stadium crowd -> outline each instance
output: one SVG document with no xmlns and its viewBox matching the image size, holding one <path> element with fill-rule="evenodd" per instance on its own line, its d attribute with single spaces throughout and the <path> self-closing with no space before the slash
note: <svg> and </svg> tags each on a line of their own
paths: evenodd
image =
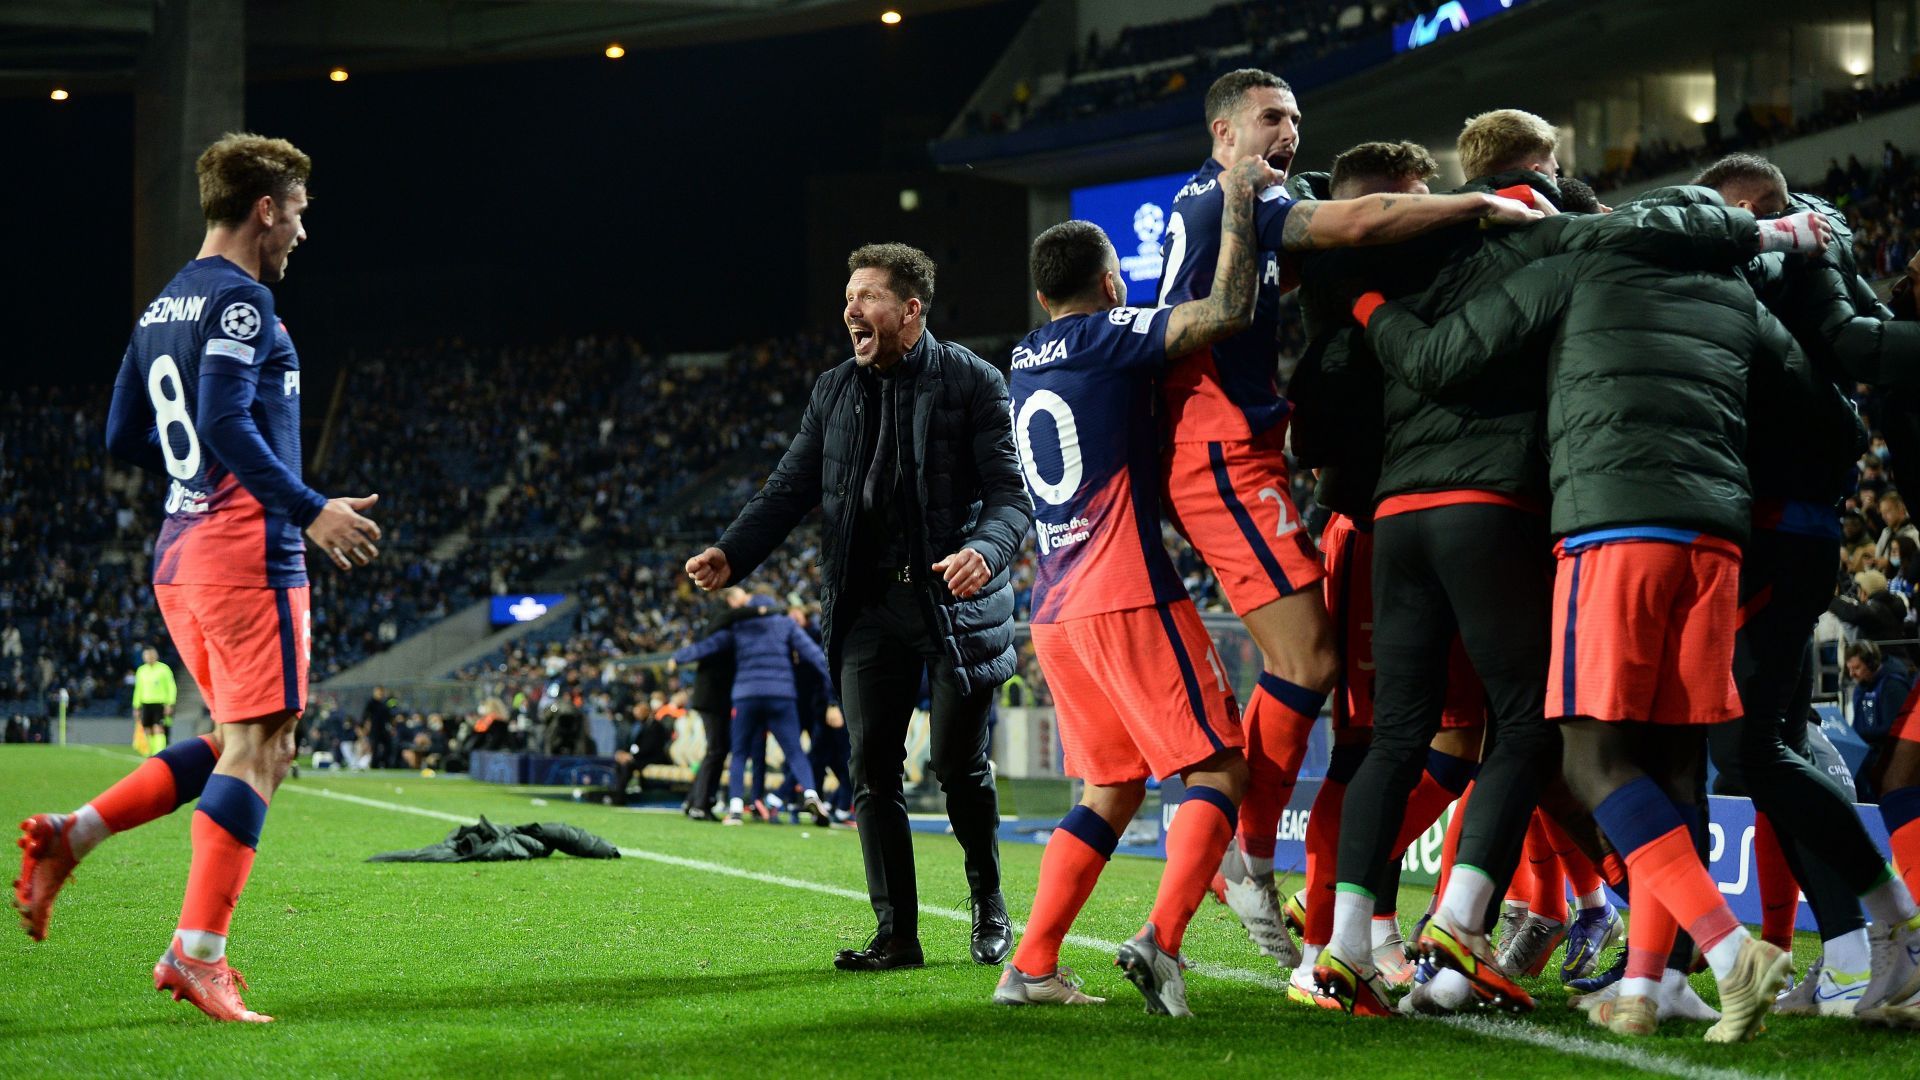
<svg viewBox="0 0 1920 1080">
<path fill-rule="evenodd" d="M 1357 3 L 1350 0 L 1317 0 L 1283 5 L 1242 0 L 1217 6 L 1203 16 L 1127 27 L 1103 41 L 1097 30 L 1061 61 L 1066 83 L 1057 92 L 1037 99 L 1032 75 L 1019 81 L 1001 108 L 969 112 L 962 120 L 965 135 L 1011 131 L 1030 125 L 1063 123 L 1145 105 L 1184 94 L 1196 94 L 1221 73 L 1251 63 L 1277 71 L 1331 55 L 1365 38 L 1386 33 L 1395 23 L 1423 14 L 1430 5 L 1401 0 L 1385 3 Z"/>
</svg>

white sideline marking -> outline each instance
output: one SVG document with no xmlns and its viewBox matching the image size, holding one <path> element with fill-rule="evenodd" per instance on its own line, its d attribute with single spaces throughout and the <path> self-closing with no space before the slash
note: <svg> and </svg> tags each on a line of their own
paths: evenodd
<svg viewBox="0 0 1920 1080">
<path fill-rule="evenodd" d="M 1529 1045 L 1684 1080 L 1763 1080 L 1763 1075 L 1696 1064 L 1646 1051 L 1633 1046 L 1578 1038 L 1513 1021 L 1470 1016 L 1441 1018 L 1443 1022 L 1484 1037 Z M 794 878 L 753 871 L 713 862 L 619 846 L 621 856 L 772 885 L 777 885 L 865 903 L 870 899 L 865 892 Z M 369 807 L 462 824 L 474 823 L 476 816 L 464 816 L 300 785 L 285 785 L 279 790 L 309 794 Z M 1207 963 L 1194 963 L 1191 968 L 1196 974 L 1284 991 L 1288 982 L 1277 975 Z M 1071 933 L 1065 940 L 1073 945 L 1112 953 L 1121 943 Z M 921 905 L 921 914 L 968 924 L 971 917 L 952 910 Z M 1024 932 L 1024 923 L 1015 921 L 1015 930 Z"/>
</svg>

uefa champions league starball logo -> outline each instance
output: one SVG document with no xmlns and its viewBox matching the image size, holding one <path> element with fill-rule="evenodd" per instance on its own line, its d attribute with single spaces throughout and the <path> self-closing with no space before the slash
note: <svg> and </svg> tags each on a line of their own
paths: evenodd
<svg viewBox="0 0 1920 1080">
<path fill-rule="evenodd" d="M 261 320 L 258 311 L 253 305 L 242 302 L 229 305 L 221 314 L 220 325 L 222 330 L 231 337 L 240 340 L 249 340 L 259 332 Z"/>
<path fill-rule="evenodd" d="M 1133 228 L 1140 243 L 1140 250 L 1143 254 L 1151 250 L 1157 252 L 1165 230 L 1165 217 L 1162 208 L 1156 204 L 1149 202 L 1138 206 L 1133 217 Z"/>
</svg>

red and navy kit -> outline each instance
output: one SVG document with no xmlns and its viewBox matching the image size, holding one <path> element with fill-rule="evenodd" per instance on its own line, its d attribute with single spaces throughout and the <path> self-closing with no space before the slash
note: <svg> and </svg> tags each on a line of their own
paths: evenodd
<svg viewBox="0 0 1920 1080">
<path fill-rule="evenodd" d="M 1547 716 L 1678 725 L 1720 723 L 1743 715 L 1732 672 L 1733 650 L 1739 621 L 1738 592 L 1741 551 L 1733 542 L 1692 530 L 1650 526 L 1598 529 L 1568 536 L 1557 547 L 1552 646 L 1547 689 Z"/>
<path fill-rule="evenodd" d="M 1168 374 L 1164 390 L 1174 442 L 1246 441 L 1283 425 L 1290 407 L 1280 391 L 1277 372 L 1281 298 L 1293 285 L 1283 281 L 1279 259 L 1285 222 L 1293 203 L 1278 184 L 1261 191 L 1255 204 L 1253 230 L 1260 276 L 1253 323 L 1249 329 L 1196 354 L 1182 358 Z M 1210 158 L 1176 195 L 1161 246 L 1165 269 L 1159 306 L 1168 307 L 1210 295 L 1217 267 L 1224 196 L 1219 182 L 1222 166 Z"/>
<path fill-rule="evenodd" d="M 1278 384 L 1279 298 L 1293 286 L 1282 277 L 1279 259 L 1285 222 L 1293 204 L 1278 185 L 1262 190 L 1254 206 L 1254 234 L 1260 278 L 1252 327 L 1193 355 L 1175 358 L 1162 386 L 1168 422 L 1162 478 L 1170 520 L 1207 563 L 1234 612 L 1243 616 L 1280 598 L 1317 585 L 1323 575 L 1319 557 L 1293 504 L 1284 448 L 1289 406 Z M 1177 194 L 1164 242 L 1163 308 L 1209 295 L 1216 271 L 1224 196 L 1219 183 L 1220 165 L 1210 159 Z"/>
<path fill-rule="evenodd" d="M 1121 307 L 1104 313 L 1067 316 L 1032 332 L 1013 350 L 1009 381 L 1015 436 L 1025 480 L 1034 502 L 1037 558 L 1031 620 L 1045 623 L 1187 599 L 1183 582 L 1161 543 L 1159 484 L 1160 458 L 1154 403 L 1156 379 L 1166 364 L 1165 339 L 1170 310 Z"/>
<path fill-rule="evenodd" d="M 1244 745 L 1238 709 L 1213 645 L 1160 539 L 1159 450 L 1154 415 L 1157 376 L 1164 367 L 1168 310 L 1123 309 L 1067 316 L 1035 331 L 1015 347 L 1008 381 L 1017 447 L 1025 481 L 1034 501 L 1037 559 L 1031 621 L 1036 654 L 1053 694 L 1067 772 L 1091 783 L 1106 785 L 1177 773 L 1227 748 Z"/>
<path fill-rule="evenodd" d="M 299 362 L 289 337 L 275 316 L 271 292 L 232 262 L 217 256 L 188 262 L 146 310 L 135 329 L 117 379 L 108 426 L 108 445 L 118 454 L 169 478 L 165 519 L 155 550 L 154 583 L 284 587 L 307 585 L 303 532 L 327 501 L 302 480 Z"/>
<path fill-rule="evenodd" d="M 107 445 L 116 455 L 168 478 L 165 517 L 155 549 L 153 582 L 170 635 L 218 723 L 304 709 L 312 645 L 303 532 L 327 501 L 301 479 L 300 365 L 289 335 L 274 313 L 272 293 L 236 265 L 217 255 L 188 263 L 146 309 L 135 328 L 117 379 L 107 429 Z"/>
</svg>

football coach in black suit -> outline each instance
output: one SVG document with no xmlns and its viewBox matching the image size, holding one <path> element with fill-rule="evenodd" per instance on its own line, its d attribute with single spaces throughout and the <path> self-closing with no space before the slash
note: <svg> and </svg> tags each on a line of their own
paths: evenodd
<svg viewBox="0 0 1920 1080">
<path fill-rule="evenodd" d="M 821 609 L 827 650 L 851 734 L 855 808 L 877 931 L 866 949 L 841 951 L 834 962 L 842 970 L 881 970 L 922 965 L 913 851 L 903 788 L 905 737 L 924 668 L 931 688 L 931 765 L 945 793 L 954 834 L 964 850 L 973 921 L 971 955 L 978 964 L 999 964 L 1011 947 L 1011 928 L 1000 889 L 997 798 L 988 764 L 987 717 L 991 696 L 1014 669 L 1013 597 L 1009 570 L 1034 517 L 1015 452 L 1005 379 L 965 347 L 936 340 L 925 326 L 934 291 L 935 265 L 924 253 L 902 244 L 873 244 L 851 253 L 844 316 L 855 354 L 817 379 L 796 436 L 775 470 L 715 545 L 689 560 L 685 570 L 701 589 L 723 588 L 747 577 L 816 505 L 823 509 Z"/>
</svg>

